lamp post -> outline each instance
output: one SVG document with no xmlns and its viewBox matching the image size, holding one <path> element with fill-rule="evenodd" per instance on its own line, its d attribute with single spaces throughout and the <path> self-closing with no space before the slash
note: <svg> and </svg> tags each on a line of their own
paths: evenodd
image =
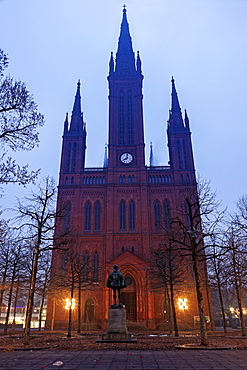
<svg viewBox="0 0 247 370">
<path fill-rule="evenodd" d="M 73 298 L 66 298 L 65 303 L 65 309 L 68 309 L 69 313 L 68 328 L 68 332 L 67 337 L 71 337 L 72 321 L 72 311 L 75 307 L 75 299 Z"/>
<path fill-rule="evenodd" d="M 183 317 L 184 329 L 185 332 L 185 310 L 189 309 L 188 308 L 187 302 L 188 302 L 187 298 L 178 298 L 178 305 L 179 311 L 180 309 L 183 313 Z"/>
</svg>

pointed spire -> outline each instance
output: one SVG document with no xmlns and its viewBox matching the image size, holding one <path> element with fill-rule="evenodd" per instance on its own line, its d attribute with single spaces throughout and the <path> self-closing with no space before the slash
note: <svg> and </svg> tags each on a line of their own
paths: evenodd
<svg viewBox="0 0 247 370">
<path fill-rule="evenodd" d="M 79 133 L 84 130 L 83 114 L 81 110 L 81 104 L 80 85 L 80 80 L 78 80 L 76 93 L 73 107 L 71 119 L 69 132 L 77 132 Z"/>
<path fill-rule="evenodd" d="M 171 79 L 172 85 L 172 105 L 171 109 L 172 113 L 179 112 L 181 112 L 181 110 L 179 102 L 177 93 L 175 85 L 175 81 L 172 75 L 172 81 Z"/>
<path fill-rule="evenodd" d="M 137 63 L 136 61 L 137 73 L 138 71 L 141 75 L 142 72 L 141 67 L 141 61 L 139 53 L 139 51 L 137 51 Z"/>
<path fill-rule="evenodd" d="M 105 144 L 105 151 L 103 165 L 104 168 L 108 166 L 108 162 L 107 151 L 107 144 Z"/>
<path fill-rule="evenodd" d="M 150 152 L 149 165 L 150 167 L 154 166 L 154 160 L 153 149 L 152 142 L 150 142 Z"/>
<path fill-rule="evenodd" d="M 189 120 L 187 113 L 187 111 L 185 108 L 185 120 L 184 118 L 185 123 L 185 127 L 190 131 L 190 127 Z"/>
<path fill-rule="evenodd" d="M 130 35 L 129 26 L 127 19 L 126 10 L 126 6 L 124 5 L 122 22 L 121 25 L 120 34 L 118 44 L 118 48 L 116 56 L 116 72 L 122 74 L 129 74 L 135 72 L 136 72 L 134 54 L 132 46 L 132 40 Z"/>
<path fill-rule="evenodd" d="M 113 52 L 111 52 L 111 55 L 109 65 L 109 74 L 113 73 L 114 71 L 114 63 Z"/>
<path fill-rule="evenodd" d="M 172 85 L 171 104 L 171 109 L 169 113 L 169 127 L 175 129 L 179 129 L 184 128 L 184 125 L 181 110 L 180 106 L 176 89 L 175 85 L 175 81 L 173 77 L 171 81 Z"/>
<path fill-rule="evenodd" d="M 72 114 L 73 115 L 81 116 L 81 104 L 80 87 L 80 80 L 78 80 L 77 86 L 77 90 L 75 98 L 74 105 L 73 109 Z"/>
<path fill-rule="evenodd" d="M 68 131 L 68 124 L 69 126 L 68 117 L 68 113 L 66 113 L 66 117 L 64 123 L 64 134 L 63 132 L 64 136 Z"/>
</svg>

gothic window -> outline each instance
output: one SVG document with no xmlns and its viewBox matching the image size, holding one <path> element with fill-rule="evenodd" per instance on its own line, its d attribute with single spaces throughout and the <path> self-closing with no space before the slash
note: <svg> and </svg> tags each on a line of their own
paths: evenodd
<svg viewBox="0 0 247 370">
<path fill-rule="evenodd" d="M 100 224 L 101 208 L 100 203 L 101 202 L 97 201 L 94 206 L 94 229 L 95 231 L 99 231 L 100 229 Z"/>
<path fill-rule="evenodd" d="M 68 183 L 68 177 L 66 177 L 65 180 L 65 185 L 69 184 Z"/>
<path fill-rule="evenodd" d="M 126 205 L 123 199 L 120 203 L 119 208 L 119 217 L 120 225 L 119 223 L 120 230 L 125 230 L 126 228 Z"/>
<path fill-rule="evenodd" d="M 67 251 L 62 251 L 61 258 L 61 267 L 62 273 L 65 273 L 67 266 Z"/>
<path fill-rule="evenodd" d="M 189 182 L 190 182 L 190 178 L 188 173 L 186 176 L 186 181 Z"/>
<path fill-rule="evenodd" d="M 99 256 L 98 252 L 95 252 L 93 258 L 93 280 L 94 282 L 98 282 L 99 280 Z"/>
<path fill-rule="evenodd" d="M 184 139 L 183 142 L 183 147 L 184 161 L 185 169 L 188 169 L 188 165 L 187 156 L 186 143 Z"/>
<path fill-rule="evenodd" d="M 71 152 L 71 143 L 69 143 L 68 146 L 67 157 L 66 168 L 66 172 L 70 172 L 70 168 Z"/>
<path fill-rule="evenodd" d="M 74 177 L 72 177 L 71 180 L 71 185 L 74 185 Z"/>
<path fill-rule="evenodd" d="M 130 91 L 128 91 L 127 103 L 128 105 L 128 142 L 129 144 L 133 144 L 134 142 L 134 138 L 133 121 L 133 101 L 132 92 Z"/>
<path fill-rule="evenodd" d="M 84 282 L 88 282 L 89 278 L 89 254 L 90 253 L 86 252 L 85 253 L 83 256 L 83 260 L 82 277 L 82 281 Z"/>
<path fill-rule="evenodd" d="M 164 223 L 166 228 L 169 228 L 171 224 L 171 214 L 170 203 L 166 198 L 163 205 L 164 213 Z"/>
<path fill-rule="evenodd" d="M 118 109 L 119 121 L 119 144 L 123 144 L 125 143 L 124 136 L 125 138 L 124 123 L 124 95 L 123 91 L 120 91 L 119 96 L 119 105 Z"/>
<path fill-rule="evenodd" d="M 123 251 L 124 253 L 125 248 L 123 245 L 121 248 L 122 253 Z"/>
<path fill-rule="evenodd" d="M 86 231 L 90 231 L 91 229 L 91 203 L 88 201 L 85 206 L 85 221 L 84 230 Z"/>
<path fill-rule="evenodd" d="M 65 204 L 64 211 L 64 223 L 63 227 L 65 233 L 66 232 L 69 230 L 70 226 L 71 210 L 71 204 L 72 203 L 68 202 Z"/>
<path fill-rule="evenodd" d="M 77 148 L 77 144 L 75 143 L 73 144 L 72 159 L 72 171 L 70 172 L 75 173 L 76 171 L 76 158 Z"/>
<path fill-rule="evenodd" d="M 180 140 L 177 140 L 177 147 L 178 159 L 179 169 L 182 169 L 182 164 L 181 149 L 181 145 Z"/>
<path fill-rule="evenodd" d="M 186 228 L 189 230 L 191 230 L 191 226 L 190 213 L 190 208 L 188 203 L 186 200 L 185 205 L 185 220 Z"/>
<path fill-rule="evenodd" d="M 183 182 L 183 174 L 181 174 L 180 177 L 180 182 Z"/>
<path fill-rule="evenodd" d="M 129 204 L 129 229 L 131 230 L 135 230 L 136 225 L 135 224 L 135 203 L 132 199 Z"/>
<path fill-rule="evenodd" d="M 159 230 L 161 227 L 161 208 L 160 203 L 157 199 L 154 203 L 154 225 L 156 230 Z"/>
<path fill-rule="evenodd" d="M 135 178 L 133 174 L 131 178 L 132 178 L 132 183 L 136 182 L 135 181 Z"/>
<path fill-rule="evenodd" d="M 134 254 L 135 250 L 134 246 L 133 245 L 131 248 L 131 252 L 133 252 Z"/>
</svg>

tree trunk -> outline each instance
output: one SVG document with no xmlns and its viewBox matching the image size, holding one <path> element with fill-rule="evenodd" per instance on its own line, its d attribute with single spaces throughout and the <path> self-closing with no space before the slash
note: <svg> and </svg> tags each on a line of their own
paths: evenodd
<svg viewBox="0 0 247 370">
<path fill-rule="evenodd" d="M 206 329 L 206 325 L 204 311 L 203 299 L 201 283 L 201 279 L 199 267 L 198 255 L 196 249 L 196 247 L 193 247 L 192 251 L 192 255 L 193 267 L 195 278 L 197 297 L 198 308 L 200 320 L 200 329 L 201 341 L 201 345 L 207 346 L 208 344 L 208 338 Z"/>
<path fill-rule="evenodd" d="M 242 336 L 246 337 L 246 329 L 244 317 L 243 312 L 242 291 L 241 282 L 241 278 L 238 273 L 237 270 L 237 265 L 235 255 L 235 251 L 233 250 L 232 258 L 233 260 L 234 279 L 238 304 L 240 315 L 240 319 L 242 332 Z"/>
<path fill-rule="evenodd" d="M 15 330 L 16 317 L 17 305 L 18 298 L 19 288 L 20 284 L 19 286 L 19 278 L 16 285 L 16 291 L 14 301 L 14 310 L 13 315 L 12 330 Z"/>
<path fill-rule="evenodd" d="M 77 333 L 81 333 L 81 280 L 79 275 L 78 295 L 78 316 L 77 329 Z"/>
<path fill-rule="evenodd" d="M 37 274 L 38 260 L 39 253 L 38 252 L 38 247 L 35 247 L 32 270 L 31 275 L 31 279 L 29 289 L 28 299 L 27 306 L 25 321 L 25 326 L 24 330 L 23 341 L 24 345 L 27 345 L 29 340 L 30 332 L 30 327 L 32 314 L 34 297 L 35 289 L 36 278 Z"/>
<path fill-rule="evenodd" d="M 44 303 L 45 297 L 45 292 L 43 292 L 41 301 L 40 305 L 39 318 L 39 326 L 38 331 L 41 331 L 42 321 L 42 315 Z"/>
<path fill-rule="evenodd" d="M 220 278 L 218 273 L 216 271 L 217 283 L 218 291 L 220 303 L 221 310 L 223 323 L 224 332 L 226 333 L 227 332 L 227 328 L 225 314 L 223 299 L 222 293 L 221 284 Z"/>
<path fill-rule="evenodd" d="M 55 317 L 55 312 L 56 304 L 55 297 L 53 297 L 52 300 L 52 312 L 51 327 L 51 331 L 55 330 L 54 329 Z"/>
<path fill-rule="evenodd" d="M 6 335 L 8 330 L 8 323 L 11 310 L 12 295 L 13 291 L 14 283 L 16 272 L 16 265 L 14 264 L 12 273 L 10 289 L 9 294 L 7 310 L 5 322 L 4 329 L 4 335 Z"/>
<path fill-rule="evenodd" d="M 7 274 L 8 264 L 6 264 L 5 267 L 3 274 L 1 286 L 0 295 L 0 315 L 1 317 L 1 313 L 3 298 L 5 290 L 6 282 Z"/>
<path fill-rule="evenodd" d="M 67 337 L 71 337 L 72 327 L 72 304 L 74 296 L 74 279 L 72 282 L 71 289 L 71 293 L 70 302 L 69 311 L 68 328 L 68 332 Z"/>
<path fill-rule="evenodd" d="M 176 337 L 180 336 L 179 335 L 177 322 L 176 311 L 174 297 L 174 293 L 172 281 L 170 283 L 171 299 L 171 303 L 173 319 L 174 332 Z"/>
</svg>

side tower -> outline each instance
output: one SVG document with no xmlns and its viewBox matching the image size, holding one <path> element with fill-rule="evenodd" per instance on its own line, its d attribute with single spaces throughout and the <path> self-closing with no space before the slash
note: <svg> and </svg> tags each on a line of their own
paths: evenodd
<svg viewBox="0 0 247 370">
<path fill-rule="evenodd" d="M 170 167 L 174 174 L 174 182 L 179 183 L 196 183 L 194 162 L 189 121 L 186 110 L 185 111 L 185 117 L 183 121 L 183 119 L 174 80 L 172 77 L 171 111 L 170 111 L 167 129 L 168 144 L 169 156 L 169 163 Z"/>
<path fill-rule="evenodd" d="M 81 110 L 80 82 L 78 81 L 77 85 L 77 89 L 75 97 L 74 104 L 71 116 L 70 125 L 68 119 L 68 114 L 66 114 L 66 118 L 64 124 L 64 128 L 62 146 L 62 150 L 60 168 L 60 172 L 59 185 L 72 185 L 79 184 L 80 178 L 80 173 L 84 170 L 85 166 L 86 142 L 86 125 L 83 119 L 83 114 Z"/>
</svg>

